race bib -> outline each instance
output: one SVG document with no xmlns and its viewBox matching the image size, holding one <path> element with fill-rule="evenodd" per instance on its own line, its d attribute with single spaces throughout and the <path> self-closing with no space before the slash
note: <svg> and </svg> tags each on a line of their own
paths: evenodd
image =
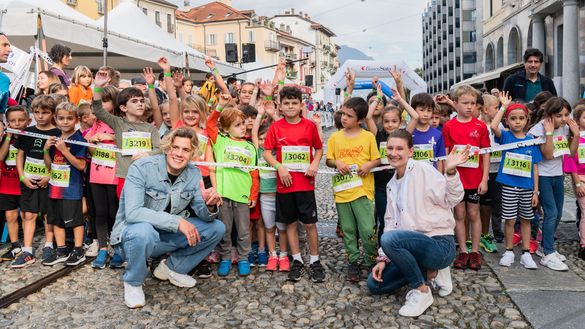
<svg viewBox="0 0 585 329">
<path fill-rule="evenodd" d="M 379 147 L 379 151 L 381 158 L 381 164 L 385 165 L 389 164 L 389 162 L 387 154 L 387 142 L 381 142 Z"/>
<path fill-rule="evenodd" d="M 433 145 L 431 144 L 418 144 L 414 146 L 413 159 L 416 160 L 429 160 L 434 158 L 434 154 Z"/>
<path fill-rule="evenodd" d="M 198 150 L 198 156 L 202 159 L 204 158 L 208 142 L 208 137 L 204 135 L 198 133 L 197 135 L 199 143 Z"/>
<path fill-rule="evenodd" d="M 585 143 L 580 143 L 578 149 L 578 160 L 579 164 L 585 164 Z"/>
<path fill-rule="evenodd" d="M 470 149 L 470 156 L 468 160 L 464 163 L 457 166 L 459 167 L 472 168 L 479 168 L 479 154 L 476 153 L 480 151 L 479 147 L 472 146 Z M 466 147 L 466 145 L 455 145 L 454 147 L 455 151 L 455 154 L 462 152 Z"/>
<path fill-rule="evenodd" d="M 24 177 L 31 179 L 40 179 L 48 176 L 49 174 L 46 166 L 44 160 L 26 157 L 24 168 Z"/>
<path fill-rule="evenodd" d="M 52 164 L 51 167 L 50 179 L 49 183 L 53 186 L 60 187 L 69 187 L 69 181 L 71 173 L 70 165 L 62 165 Z"/>
<path fill-rule="evenodd" d="M 111 168 L 114 168 L 116 164 L 116 155 L 114 151 L 106 150 L 107 149 L 96 148 L 91 160 L 94 164 L 103 166 Z"/>
<path fill-rule="evenodd" d="M 144 152 L 148 152 L 152 151 L 151 132 L 136 132 L 123 132 L 122 137 L 122 155 L 132 155 Z"/>
<path fill-rule="evenodd" d="M 491 153 L 490 154 L 490 163 L 500 163 L 502 158 L 502 151 L 495 151 Z"/>
<path fill-rule="evenodd" d="M 310 163 L 310 146 L 282 146 L 282 164 L 286 166 L 288 169 L 299 170 L 308 170 Z"/>
<path fill-rule="evenodd" d="M 225 151 L 225 156 L 224 161 L 238 164 L 246 166 L 250 165 L 252 162 L 252 156 L 251 152 L 247 149 L 237 146 L 233 146 L 229 145 L 231 146 L 226 146 Z"/>
<path fill-rule="evenodd" d="M 12 145 L 10 145 L 9 148 L 9 150 L 7 155 L 5 161 L 6 166 L 16 166 L 16 158 L 18 151 L 18 149 Z"/>
<path fill-rule="evenodd" d="M 358 175 L 354 173 L 344 175 L 342 174 L 337 174 L 332 177 L 332 181 L 333 189 L 334 193 L 336 193 L 364 185 L 362 179 Z"/>
<path fill-rule="evenodd" d="M 570 154 L 570 152 L 567 138 L 563 135 L 557 135 L 553 137 L 553 157 L 557 157 Z"/>
<path fill-rule="evenodd" d="M 529 155 L 507 152 L 502 172 L 503 173 L 511 175 L 530 178 L 532 171 L 532 156 Z"/>
<path fill-rule="evenodd" d="M 261 170 L 259 171 L 260 175 L 260 178 L 266 180 L 272 179 L 276 179 L 277 175 L 276 171 L 270 170 Z M 258 161 L 258 165 L 262 167 L 266 167 L 270 168 L 269 164 L 267 163 L 263 157 L 259 157 L 261 158 Z"/>
</svg>

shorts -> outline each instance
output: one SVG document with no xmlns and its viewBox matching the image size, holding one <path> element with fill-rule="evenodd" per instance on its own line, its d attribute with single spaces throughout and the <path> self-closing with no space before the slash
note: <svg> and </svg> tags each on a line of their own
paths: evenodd
<svg viewBox="0 0 585 329">
<path fill-rule="evenodd" d="M 497 173 L 490 173 L 489 175 L 488 186 L 488 191 L 484 194 L 480 196 L 480 199 L 479 204 L 487 206 L 491 206 L 495 200 L 501 192 L 501 184 L 496 181 Z"/>
<path fill-rule="evenodd" d="M 258 199 L 256 205 L 252 208 L 250 208 L 250 220 L 253 221 L 258 221 L 260 218 L 261 213 L 259 200 Z"/>
<path fill-rule="evenodd" d="M 269 230 L 276 226 L 279 231 L 286 231 L 286 225 L 282 223 L 276 223 L 276 196 L 272 194 L 260 194 L 260 201 L 262 217 L 264 224 L 265 228 Z"/>
<path fill-rule="evenodd" d="M 5 211 L 16 210 L 19 208 L 20 200 L 20 196 L 16 195 L 0 194 L 0 211 Z"/>
<path fill-rule="evenodd" d="M 473 204 L 479 204 L 480 200 L 480 196 L 477 189 L 470 189 L 468 190 L 464 190 L 464 196 L 463 201 Z"/>
<path fill-rule="evenodd" d="M 84 224 L 82 209 L 82 200 L 71 200 L 53 199 L 49 199 L 48 205 L 47 222 L 49 224 L 55 225 L 61 228 L 71 228 L 85 225 Z"/>
<path fill-rule="evenodd" d="M 515 220 L 518 218 L 525 220 L 532 220 L 534 217 L 534 212 L 532 205 L 533 190 L 502 185 L 502 220 Z"/>
<path fill-rule="evenodd" d="M 289 224 L 293 223 L 298 220 L 305 224 L 313 224 L 317 222 L 317 209 L 314 191 L 298 191 L 300 192 L 282 193 L 276 193 L 276 222 L 280 223 Z"/>
<path fill-rule="evenodd" d="M 22 184 L 21 183 L 21 188 L 20 205 L 21 211 L 25 212 L 36 213 L 47 213 L 48 201 L 49 200 L 48 193 L 48 188 L 30 189 Z"/>
</svg>

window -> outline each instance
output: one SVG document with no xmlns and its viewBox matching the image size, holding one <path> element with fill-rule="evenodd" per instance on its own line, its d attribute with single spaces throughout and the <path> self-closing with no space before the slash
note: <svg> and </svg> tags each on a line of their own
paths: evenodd
<svg viewBox="0 0 585 329">
<path fill-rule="evenodd" d="M 214 34 L 208 34 L 207 37 L 207 45 L 212 46 L 216 45 L 216 35 Z"/>
<path fill-rule="evenodd" d="M 172 15 L 171 14 L 167 14 L 167 29 L 168 33 L 174 33 L 174 28 L 172 19 Z"/>
<path fill-rule="evenodd" d="M 104 14 L 104 0 L 98 0 L 96 1 L 97 5 L 97 8 L 98 14 Z"/>
<path fill-rule="evenodd" d="M 475 63 L 476 61 L 476 57 L 477 57 L 475 52 L 471 53 L 464 53 L 463 58 L 463 62 L 466 63 Z"/>
<path fill-rule="evenodd" d="M 160 28 L 161 24 L 161 20 L 160 13 L 159 11 L 155 11 L 155 22 Z"/>
<path fill-rule="evenodd" d="M 225 43 L 234 43 L 234 33 L 232 32 L 228 33 L 226 33 L 225 36 Z"/>
<path fill-rule="evenodd" d="M 255 43 L 255 31 L 251 30 L 249 31 L 248 32 L 248 37 L 249 43 Z"/>
<path fill-rule="evenodd" d="M 142 8 L 143 13 L 146 15 L 148 15 L 148 9 L 146 8 Z"/>
</svg>

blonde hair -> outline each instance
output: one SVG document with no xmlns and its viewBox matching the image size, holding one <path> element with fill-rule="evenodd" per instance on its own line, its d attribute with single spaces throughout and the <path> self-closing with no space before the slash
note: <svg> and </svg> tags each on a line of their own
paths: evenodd
<svg viewBox="0 0 585 329">
<path fill-rule="evenodd" d="M 161 150 L 166 154 L 170 150 L 173 142 L 176 137 L 187 138 L 191 140 L 191 145 L 193 149 L 194 154 L 197 152 L 199 144 L 198 139 L 196 132 L 192 129 L 188 127 L 181 127 L 173 130 L 161 140 L 160 145 Z"/>
<path fill-rule="evenodd" d="M 92 105 L 91 103 L 82 101 L 78 106 L 77 113 L 77 114 L 80 120 L 83 116 L 88 115 L 92 113 Z"/>
<path fill-rule="evenodd" d="M 69 113 L 73 113 L 77 116 L 78 107 L 75 105 L 69 102 L 62 102 L 58 104 L 56 108 L 55 113 L 57 113 L 62 110 L 67 112 Z"/>
<path fill-rule="evenodd" d="M 82 75 L 88 76 L 93 79 L 92 72 L 87 66 L 79 65 L 73 70 L 73 75 L 71 80 L 73 84 L 77 85 L 79 84 L 79 80 Z"/>
<path fill-rule="evenodd" d="M 476 99 L 480 97 L 481 93 L 475 88 L 469 85 L 462 85 L 453 90 L 452 95 L 452 101 L 457 102 L 462 95 L 470 95 L 475 97 Z"/>
<path fill-rule="evenodd" d="M 182 120 L 183 111 L 187 108 L 194 108 L 198 113 L 200 117 L 199 121 L 201 125 L 205 123 L 207 118 L 207 105 L 205 101 L 201 96 L 197 95 L 188 95 L 185 99 L 181 106 L 181 118 Z"/>
</svg>

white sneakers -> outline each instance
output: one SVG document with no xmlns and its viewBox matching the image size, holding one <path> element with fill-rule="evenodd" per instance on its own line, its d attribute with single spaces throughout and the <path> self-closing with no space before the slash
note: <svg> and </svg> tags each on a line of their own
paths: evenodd
<svg viewBox="0 0 585 329">
<path fill-rule="evenodd" d="M 410 317 L 417 317 L 424 313 L 427 308 L 431 306 L 433 302 L 433 297 L 429 286 L 427 293 L 424 293 L 417 289 L 413 289 L 408 292 L 406 296 L 406 300 L 404 305 L 400 308 L 399 313 L 401 316 Z"/>
<path fill-rule="evenodd" d="M 145 304 L 145 296 L 141 286 L 133 286 L 125 282 L 124 283 L 124 299 L 126 306 L 132 309 L 137 308 L 143 307 Z"/>
<path fill-rule="evenodd" d="M 166 264 L 166 259 L 162 260 L 153 273 L 155 277 L 163 281 L 168 280 L 174 285 L 180 287 L 190 288 L 196 286 L 196 280 L 192 277 L 186 274 L 181 274 L 170 270 Z"/>
<path fill-rule="evenodd" d="M 436 285 L 439 289 L 438 293 L 440 297 L 443 297 L 447 296 L 452 293 L 453 289 L 452 281 L 450 271 L 450 267 L 446 267 L 438 271 L 437 275 L 434 280 Z"/>
<path fill-rule="evenodd" d="M 95 257 L 97 256 L 99 251 L 99 247 L 98 240 L 96 240 L 94 239 L 90 245 L 88 245 L 86 250 L 85 251 L 85 256 L 88 257 Z"/>
<path fill-rule="evenodd" d="M 526 269 L 530 269 L 534 270 L 537 269 L 537 265 L 534 261 L 531 254 L 528 252 L 524 252 L 521 257 L 520 262 L 520 264 L 526 268 Z"/>
<path fill-rule="evenodd" d="M 566 261 L 566 256 L 565 256 L 561 254 L 557 251 L 555 251 L 554 254 L 556 254 L 557 258 L 559 258 L 559 260 L 563 262 Z M 537 256 L 543 257 L 545 256 L 543 251 L 542 246 L 539 246 L 539 247 L 536 252 Z"/>
<path fill-rule="evenodd" d="M 515 259 L 515 255 L 513 251 L 512 251 L 506 250 L 508 251 L 505 251 L 501 258 L 499 262 L 499 265 L 507 267 L 509 267 L 514 263 Z"/>
<path fill-rule="evenodd" d="M 556 252 L 553 253 L 549 254 L 542 257 L 540 261 L 540 264 L 549 268 L 550 269 L 557 271 L 567 271 L 569 267 L 565 264 L 563 262 L 559 257 Z"/>
</svg>

